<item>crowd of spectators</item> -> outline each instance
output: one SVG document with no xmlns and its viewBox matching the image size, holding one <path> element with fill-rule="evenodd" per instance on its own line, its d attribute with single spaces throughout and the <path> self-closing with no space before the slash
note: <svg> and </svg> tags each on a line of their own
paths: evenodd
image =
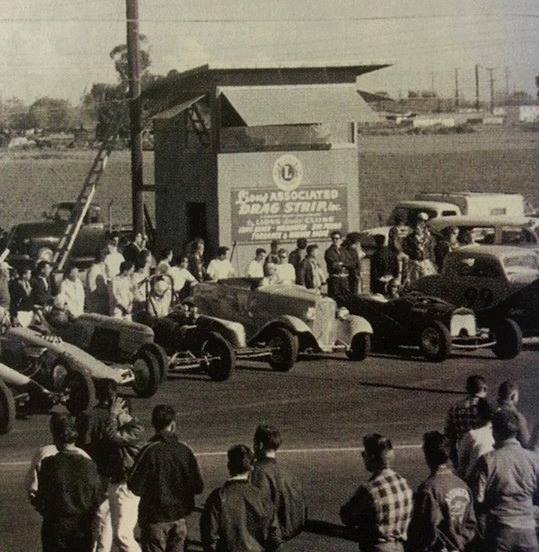
<svg viewBox="0 0 539 552">
<path fill-rule="evenodd" d="M 444 432 L 430 431 L 423 435 L 423 454 L 430 476 L 413 492 L 406 478 L 395 469 L 395 452 L 390 438 L 376 433 L 365 435 L 361 455 L 370 478 L 356 489 L 339 510 L 342 523 L 353 528 L 361 552 L 538 552 L 533 506 L 539 494 L 539 452 L 536 435 L 530 439 L 527 422 L 518 409 L 519 386 L 508 381 L 500 385 L 496 405 L 488 403 L 486 381 L 475 374 L 467 378 L 466 397 L 449 408 Z M 119 550 L 125 552 L 177 552 L 185 550 L 188 539 L 186 519 L 196 510 L 195 498 L 204 491 L 203 477 L 193 450 L 178 438 L 175 409 L 165 404 L 154 407 L 151 420 L 154 434 L 145 444 L 143 437 L 144 428 L 132 412 L 130 402 L 118 396 L 115 383 L 104 379 L 98 384 L 97 404 L 74 419 L 68 414 L 53 413 L 50 425 L 53 443 L 40 448 L 33 458 L 25 482 L 29 500 L 43 517 L 42 540 L 44 552 L 82 552 Z M 302 483 L 278 462 L 277 455 L 282 441 L 279 429 L 262 423 L 255 430 L 252 449 L 243 443 L 232 446 L 227 453 L 228 480 L 209 493 L 201 509 L 199 524 L 202 548 L 206 552 L 236 552 L 285 551 L 288 543 L 308 527 L 307 506 Z"/>
</svg>

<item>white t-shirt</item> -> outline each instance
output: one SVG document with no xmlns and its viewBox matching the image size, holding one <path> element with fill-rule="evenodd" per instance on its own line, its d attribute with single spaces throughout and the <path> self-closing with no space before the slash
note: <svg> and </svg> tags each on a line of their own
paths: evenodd
<svg viewBox="0 0 539 552">
<path fill-rule="evenodd" d="M 256 260 L 252 260 L 247 266 L 245 271 L 246 277 L 255 278 L 264 278 L 263 263 Z"/>
<path fill-rule="evenodd" d="M 219 259 L 213 259 L 209 264 L 207 269 L 207 273 L 210 278 L 215 281 L 218 281 L 222 279 L 230 278 L 234 276 L 234 269 L 232 265 L 228 259 L 221 260 Z"/>
<path fill-rule="evenodd" d="M 196 278 L 185 268 L 180 267 L 176 266 L 172 266 L 166 274 L 172 278 L 175 293 L 182 290 L 186 283 L 186 282 L 193 283 L 197 282 Z"/>
<path fill-rule="evenodd" d="M 112 315 L 121 313 L 117 311 L 118 307 L 122 307 L 126 311 L 130 312 L 131 311 L 134 298 L 133 289 L 133 281 L 131 277 L 119 275 L 112 279 L 111 289 L 112 293 Z"/>
<path fill-rule="evenodd" d="M 84 287 L 81 281 L 78 278 L 74 281 L 67 279 L 62 280 L 60 285 L 59 292 L 55 299 L 55 305 L 61 309 L 65 309 L 75 318 L 80 316 L 84 313 L 85 297 Z"/>
<path fill-rule="evenodd" d="M 485 454 L 493 450 L 494 444 L 494 439 L 492 429 L 492 423 L 479 428 L 470 430 L 462 437 L 458 443 L 457 448 L 459 464 L 459 473 L 464 479 L 468 479 L 471 475 L 474 467 L 478 459 Z"/>
<path fill-rule="evenodd" d="M 122 254 L 118 251 L 114 251 L 106 255 L 104 259 L 105 270 L 106 276 L 108 281 L 110 281 L 116 276 L 120 273 L 120 267 L 121 263 L 125 260 Z"/>
<path fill-rule="evenodd" d="M 296 274 L 295 269 L 293 265 L 289 263 L 282 264 L 276 264 L 276 273 L 281 283 L 287 285 L 291 285 L 295 284 L 296 278 Z"/>
</svg>

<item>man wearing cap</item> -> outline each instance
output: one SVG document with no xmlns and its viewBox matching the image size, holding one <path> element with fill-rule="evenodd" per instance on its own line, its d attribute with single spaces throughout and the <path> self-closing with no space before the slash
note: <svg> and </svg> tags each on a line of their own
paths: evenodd
<svg viewBox="0 0 539 552">
<path fill-rule="evenodd" d="M 222 279 L 230 278 L 234 276 L 234 269 L 228 257 L 229 248 L 225 246 L 220 246 L 218 250 L 218 256 L 209 263 L 207 270 L 208 277 L 213 281 L 218 281 Z"/>
<path fill-rule="evenodd" d="M 407 531 L 412 515 L 412 492 L 405 478 L 396 473 L 391 467 L 394 454 L 391 440 L 377 433 L 366 435 L 363 440 L 364 448 L 362 455 L 365 467 L 372 475 L 368 482 L 360 487 L 347 503 L 340 510 L 341 521 L 346 525 L 356 527 L 358 531 L 361 552 L 404 552 L 403 544 L 407 538 Z"/>
</svg>

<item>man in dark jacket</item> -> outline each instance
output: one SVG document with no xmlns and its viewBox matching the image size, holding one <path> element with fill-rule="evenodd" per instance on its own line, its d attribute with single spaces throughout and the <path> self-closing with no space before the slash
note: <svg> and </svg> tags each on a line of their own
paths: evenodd
<svg viewBox="0 0 539 552">
<path fill-rule="evenodd" d="M 424 434 L 423 452 L 431 474 L 427 480 L 421 484 L 415 496 L 412 520 L 408 530 L 408 549 L 417 552 L 441 552 L 447 550 L 463 552 L 474 537 L 476 526 L 472 494 L 466 483 L 457 476 L 448 464 L 451 448 L 449 440 L 439 432 L 436 431 Z"/>
<path fill-rule="evenodd" d="M 200 530 L 204 552 L 268 552 L 279 549 L 281 542 L 279 527 L 274 507 L 270 499 L 261 491 L 249 482 L 253 459 L 252 453 L 246 445 L 237 445 L 228 450 L 228 469 L 231 476 L 223 486 L 214 490 L 206 501 L 200 521 Z"/>
<path fill-rule="evenodd" d="M 307 253 L 307 247 L 308 243 L 306 238 L 298 238 L 296 243 L 297 247 L 290 253 L 288 258 L 288 262 L 293 265 L 296 272 L 296 283 L 300 283 L 297 279 L 299 268 L 300 263 L 306 257 Z"/>
<path fill-rule="evenodd" d="M 32 322 L 34 311 L 34 306 L 31 279 L 31 267 L 25 266 L 20 269 L 20 277 L 14 281 L 10 290 L 10 312 L 13 324 L 28 327 Z"/>
<path fill-rule="evenodd" d="M 370 259 L 370 281 L 371 293 L 378 293 L 384 295 L 387 293 L 387 285 L 389 281 L 398 277 L 400 269 L 399 264 L 399 259 L 397 253 L 385 245 L 385 236 L 378 234 L 374 236 L 376 248 Z"/>
<path fill-rule="evenodd" d="M 50 263 L 42 259 L 37 265 L 35 274 L 31 282 L 32 286 L 33 300 L 33 304 L 45 308 L 52 305 L 57 292 L 57 287 L 54 279 L 52 276 L 52 267 Z"/>
<path fill-rule="evenodd" d="M 288 540 L 298 535 L 303 529 L 306 519 L 306 510 L 304 494 L 301 484 L 276 461 L 276 453 L 281 443 L 281 437 L 277 428 L 269 425 L 259 425 L 255 431 L 254 440 L 254 449 L 256 461 L 251 476 L 251 482 L 262 491 L 273 503 L 277 515 L 282 538 Z"/>
<path fill-rule="evenodd" d="M 323 281 L 323 276 L 320 268 L 318 264 L 318 254 L 319 250 L 317 244 L 310 244 L 307 248 L 307 255 L 299 264 L 296 282 L 308 289 L 315 289 L 320 291 L 324 282 Z"/>
<path fill-rule="evenodd" d="M 43 459 L 38 477 L 38 488 L 35 500 L 36 507 L 43 517 L 42 538 L 43 552 L 90 552 L 93 546 L 92 533 L 92 523 L 98 501 L 99 480 L 95 464 L 89 459 L 81 455 L 75 444 L 77 435 L 74 418 L 67 414 L 56 417 L 51 425 L 54 443 L 59 452 L 55 455 Z"/>
<path fill-rule="evenodd" d="M 325 252 L 324 257 L 326 262 L 328 275 L 328 295 L 333 298 L 349 294 L 349 272 L 348 268 L 349 262 L 349 256 L 347 251 L 342 245 L 342 234 L 338 231 L 333 231 L 330 236 L 331 238 L 331 244 Z"/>
<path fill-rule="evenodd" d="M 187 534 L 186 517 L 194 510 L 194 497 L 203 491 L 203 483 L 197 461 L 191 449 L 179 441 L 175 433 L 176 425 L 176 414 L 173 408 L 167 405 L 158 405 L 152 411 L 152 424 L 156 433 L 147 445 L 142 448 L 132 469 L 128 482 L 129 489 L 140 498 L 138 521 L 141 531 L 142 552 L 183 552 Z"/>
<path fill-rule="evenodd" d="M 141 448 L 144 429 L 138 420 L 131 413 L 130 402 L 117 396 L 112 403 L 104 433 L 103 445 L 109 458 L 105 468 L 109 482 L 107 492 L 110 510 L 110 528 L 106 532 L 108 539 L 103 550 L 110 550 L 112 544 L 121 552 L 140 552 L 140 548 L 134 537 L 134 530 L 137 523 L 139 498 L 128 489 L 127 483 L 128 475 Z"/>
</svg>

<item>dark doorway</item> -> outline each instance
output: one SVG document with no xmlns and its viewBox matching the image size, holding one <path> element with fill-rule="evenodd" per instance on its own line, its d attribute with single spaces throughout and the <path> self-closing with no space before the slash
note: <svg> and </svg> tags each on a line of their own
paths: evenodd
<svg viewBox="0 0 539 552">
<path fill-rule="evenodd" d="M 202 202 L 187 202 L 186 206 L 187 236 L 187 241 L 190 242 L 196 238 L 201 238 L 207 241 L 207 229 L 206 208 L 206 204 Z"/>
</svg>

